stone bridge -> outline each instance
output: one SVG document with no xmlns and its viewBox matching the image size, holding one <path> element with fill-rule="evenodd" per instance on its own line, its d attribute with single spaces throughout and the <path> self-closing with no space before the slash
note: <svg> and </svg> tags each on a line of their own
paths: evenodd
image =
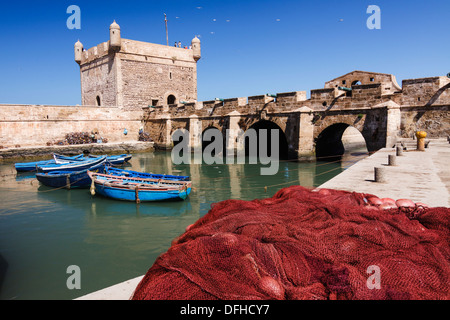
<svg viewBox="0 0 450 320">
<path fill-rule="evenodd" d="M 341 140 L 344 131 L 350 126 L 356 128 L 364 139 L 369 153 L 381 148 L 394 146 L 398 139 L 413 137 L 416 130 L 426 130 L 431 138 L 450 135 L 450 78 L 440 77 L 404 80 L 401 87 L 397 84 L 394 76 L 387 74 L 355 71 L 325 83 L 325 88 L 312 90 L 308 100 L 305 91 L 270 94 L 240 98 L 217 99 L 210 101 L 185 103 L 146 108 L 144 114 L 145 131 L 149 132 L 159 148 L 171 148 L 173 144 L 172 134 L 178 129 L 189 130 L 189 146 L 199 147 L 205 144 L 202 137 L 206 130 L 219 130 L 225 138 L 228 129 L 230 145 L 236 140 L 240 129 L 244 132 L 250 128 L 259 129 L 277 129 L 280 133 L 280 154 L 282 158 L 297 158 L 305 160 L 342 154 L 344 150 Z"/>
</svg>

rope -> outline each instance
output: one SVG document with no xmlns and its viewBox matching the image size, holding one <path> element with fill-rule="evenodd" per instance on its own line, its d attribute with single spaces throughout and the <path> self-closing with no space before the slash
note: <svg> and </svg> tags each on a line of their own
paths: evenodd
<svg viewBox="0 0 450 320">
<path fill-rule="evenodd" d="M 246 175 L 231 177 L 232 176 L 210 178 L 208 177 L 200 177 L 199 181 L 205 180 L 212 181 L 210 180 L 216 181 L 226 179 L 242 179 L 252 177 L 261 176 L 258 174 L 253 175 Z M 70 189 L 71 185 L 72 185 L 80 181 L 85 178 L 81 178 L 71 183 L 68 183 L 62 187 L 52 188 L 48 190 L 36 190 L 39 192 L 43 193 L 55 191 L 62 189 Z M 268 188 L 271 188 L 279 186 L 298 182 L 300 180 L 298 179 L 290 181 L 274 184 L 272 185 L 264 186 L 264 191 L 267 192 Z M 343 167 L 337 167 L 330 170 L 314 175 L 313 178 L 315 178 L 324 174 L 337 170 L 341 170 Z M 315 168 L 339 162 L 342 162 L 342 160 L 337 160 L 318 164 L 316 164 Z M 285 170 L 282 172 L 289 172 L 296 171 L 304 169 L 302 167 Z M 298 161 L 298 159 L 294 159 L 290 160 L 279 160 L 279 162 L 287 162 Z M 202 189 L 204 188 L 192 187 L 192 191 L 204 190 Z M 256 187 L 242 187 L 241 190 L 254 189 Z M 231 188 L 227 187 L 228 188 L 216 188 L 213 190 L 228 190 Z M 349 161 L 351 164 L 358 162 L 359 160 Z M 337 156 L 329 156 L 325 157 L 319 157 L 322 158 L 326 158 L 335 157 Z M 374 153 L 375 152 L 369 152 L 369 156 Z M 1 177 L 6 177 L 10 175 L 4 175 Z M 92 184 L 91 186 L 91 195 L 92 193 Z M 32 182 L 37 180 L 33 179 Z M 228 165 L 226 164 L 220 164 L 223 165 Z M 95 189 L 94 192 L 95 195 Z"/>
</svg>

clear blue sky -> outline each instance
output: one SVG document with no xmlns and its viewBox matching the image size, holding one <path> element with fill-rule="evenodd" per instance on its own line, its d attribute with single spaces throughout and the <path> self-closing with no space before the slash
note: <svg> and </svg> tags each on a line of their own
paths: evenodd
<svg viewBox="0 0 450 320">
<path fill-rule="evenodd" d="M 241 97 L 270 93 L 307 90 L 322 88 L 325 81 L 354 70 L 370 71 L 394 74 L 400 84 L 403 79 L 445 75 L 450 71 L 450 0 L 369 0 L 277 1 L 255 0 L 141 1 L 84 1 L 45 1 L 14 1 L 2 2 L 0 9 L 0 103 L 73 105 L 81 102 L 79 67 L 74 61 L 73 45 L 79 39 L 87 49 L 109 39 L 109 26 L 115 18 L 121 28 L 122 38 L 165 44 L 164 12 L 169 18 L 169 44 L 179 41 L 187 45 L 195 35 L 200 35 L 203 57 L 198 63 L 198 101 L 219 98 Z M 67 7 L 74 4 L 81 8 L 81 30 L 70 30 L 66 27 Z M 365 24 L 370 15 L 365 11 L 371 3 L 381 8 L 381 30 L 369 30 Z"/>
</svg>

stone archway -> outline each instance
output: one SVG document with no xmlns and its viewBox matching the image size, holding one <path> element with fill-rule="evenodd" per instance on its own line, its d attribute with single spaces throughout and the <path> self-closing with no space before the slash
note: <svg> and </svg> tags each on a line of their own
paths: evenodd
<svg viewBox="0 0 450 320">
<path fill-rule="evenodd" d="M 316 157 L 318 160 L 331 161 L 341 158 L 345 151 L 351 148 L 360 148 L 365 146 L 367 150 L 367 142 L 365 137 L 361 133 L 361 132 L 352 126 L 346 123 L 335 123 L 325 128 L 318 136 L 316 140 Z M 343 135 L 347 132 L 347 135 Z"/>
<path fill-rule="evenodd" d="M 213 126 L 209 126 L 201 133 L 202 152 L 205 152 L 204 151 L 208 146 L 216 141 L 215 139 L 220 136 L 222 140 L 222 146 L 221 150 L 219 150 L 213 149 L 213 154 L 210 155 L 214 157 L 220 153 L 225 154 L 224 149 L 225 151 L 225 139 L 222 134 L 222 133 L 217 127 Z M 209 134 L 206 136 L 211 137 L 211 139 L 207 139 L 205 135 L 208 131 Z"/>
<path fill-rule="evenodd" d="M 273 148 L 277 148 L 280 161 L 281 160 L 287 160 L 289 157 L 288 141 L 284 132 L 279 125 L 272 121 L 266 120 L 259 120 L 251 125 L 246 132 L 247 135 L 249 129 L 254 129 L 256 133 L 257 141 L 257 147 L 256 149 L 259 156 L 260 154 L 259 148 L 261 141 L 259 140 L 263 137 L 261 134 L 261 130 L 267 130 L 267 138 L 266 145 L 269 158 L 272 154 Z M 272 145 L 271 130 L 278 130 L 278 140 L 274 141 L 276 145 Z M 249 156 L 250 151 L 249 144 L 251 141 L 246 137 L 245 146 L 246 152 L 246 156 Z"/>
</svg>

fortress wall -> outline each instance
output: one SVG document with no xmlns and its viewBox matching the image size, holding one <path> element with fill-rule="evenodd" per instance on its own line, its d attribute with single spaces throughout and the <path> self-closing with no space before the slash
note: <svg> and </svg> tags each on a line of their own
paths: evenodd
<svg viewBox="0 0 450 320">
<path fill-rule="evenodd" d="M 67 133 L 76 132 L 90 132 L 97 128 L 100 136 L 107 138 L 109 142 L 134 141 L 138 141 L 138 132 L 142 124 L 141 120 L 143 115 L 142 111 L 138 112 L 125 111 L 116 107 L 69 106 L 14 105 L 0 105 L 0 146 L 4 147 L 45 145 L 49 142 L 53 142 L 64 139 Z M 123 134 L 124 128 L 128 129 L 128 136 Z"/>
<path fill-rule="evenodd" d="M 168 96 L 172 94 L 177 97 L 175 102 L 196 100 L 197 94 L 196 89 L 195 68 L 192 66 L 184 66 L 179 62 L 176 61 L 170 64 L 164 64 L 148 63 L 147 61 L 131 60 L 128 56 L 124 56 L 121 60 L 122 70 L 122 81 L 123 105 L 129 108 L 139 109 L 152 104 L 152 100 L 158 100 L 158 105 L 165 104 Z"/>
<path fill-rule="evenodd" d="M 80 70 L 82 86 L 81 85 L 82 93 L 82 105 L 97 105 L 96 97 L 99 96 L 100 98 L 101 105 L 117 105 L 116 96 L 116 67 L 113 59 L 108 56 L 103 56 L 103 57 L 95 60 L 87 64 L 82 65 Z M 96 49 L 98 47 L 95 47 L 88 50 Z"/>
<path fill-rule="evenodd" d="M 402 99 L 402 105 L 410 106 L 432 105 L 430 104 L 441 105 L 447 103 L 450 99 L 450 79 L 445 77 L 435 77 L 431 78 L 411 79 L 402 81 L 403 90 Z"/>
<path fill-rule="evenodd" d="M 414 107 L 401 107 L 401 122 L 400 127 L 401 131 L 400 134 L 402 138 L 412 138 L 415 136 L 415 132 L 421 130 L 427 132 L 427 138 L 437 138 L 450 136 L 450 105 L 444 105 L 442 106 Z"/>
</svg>

